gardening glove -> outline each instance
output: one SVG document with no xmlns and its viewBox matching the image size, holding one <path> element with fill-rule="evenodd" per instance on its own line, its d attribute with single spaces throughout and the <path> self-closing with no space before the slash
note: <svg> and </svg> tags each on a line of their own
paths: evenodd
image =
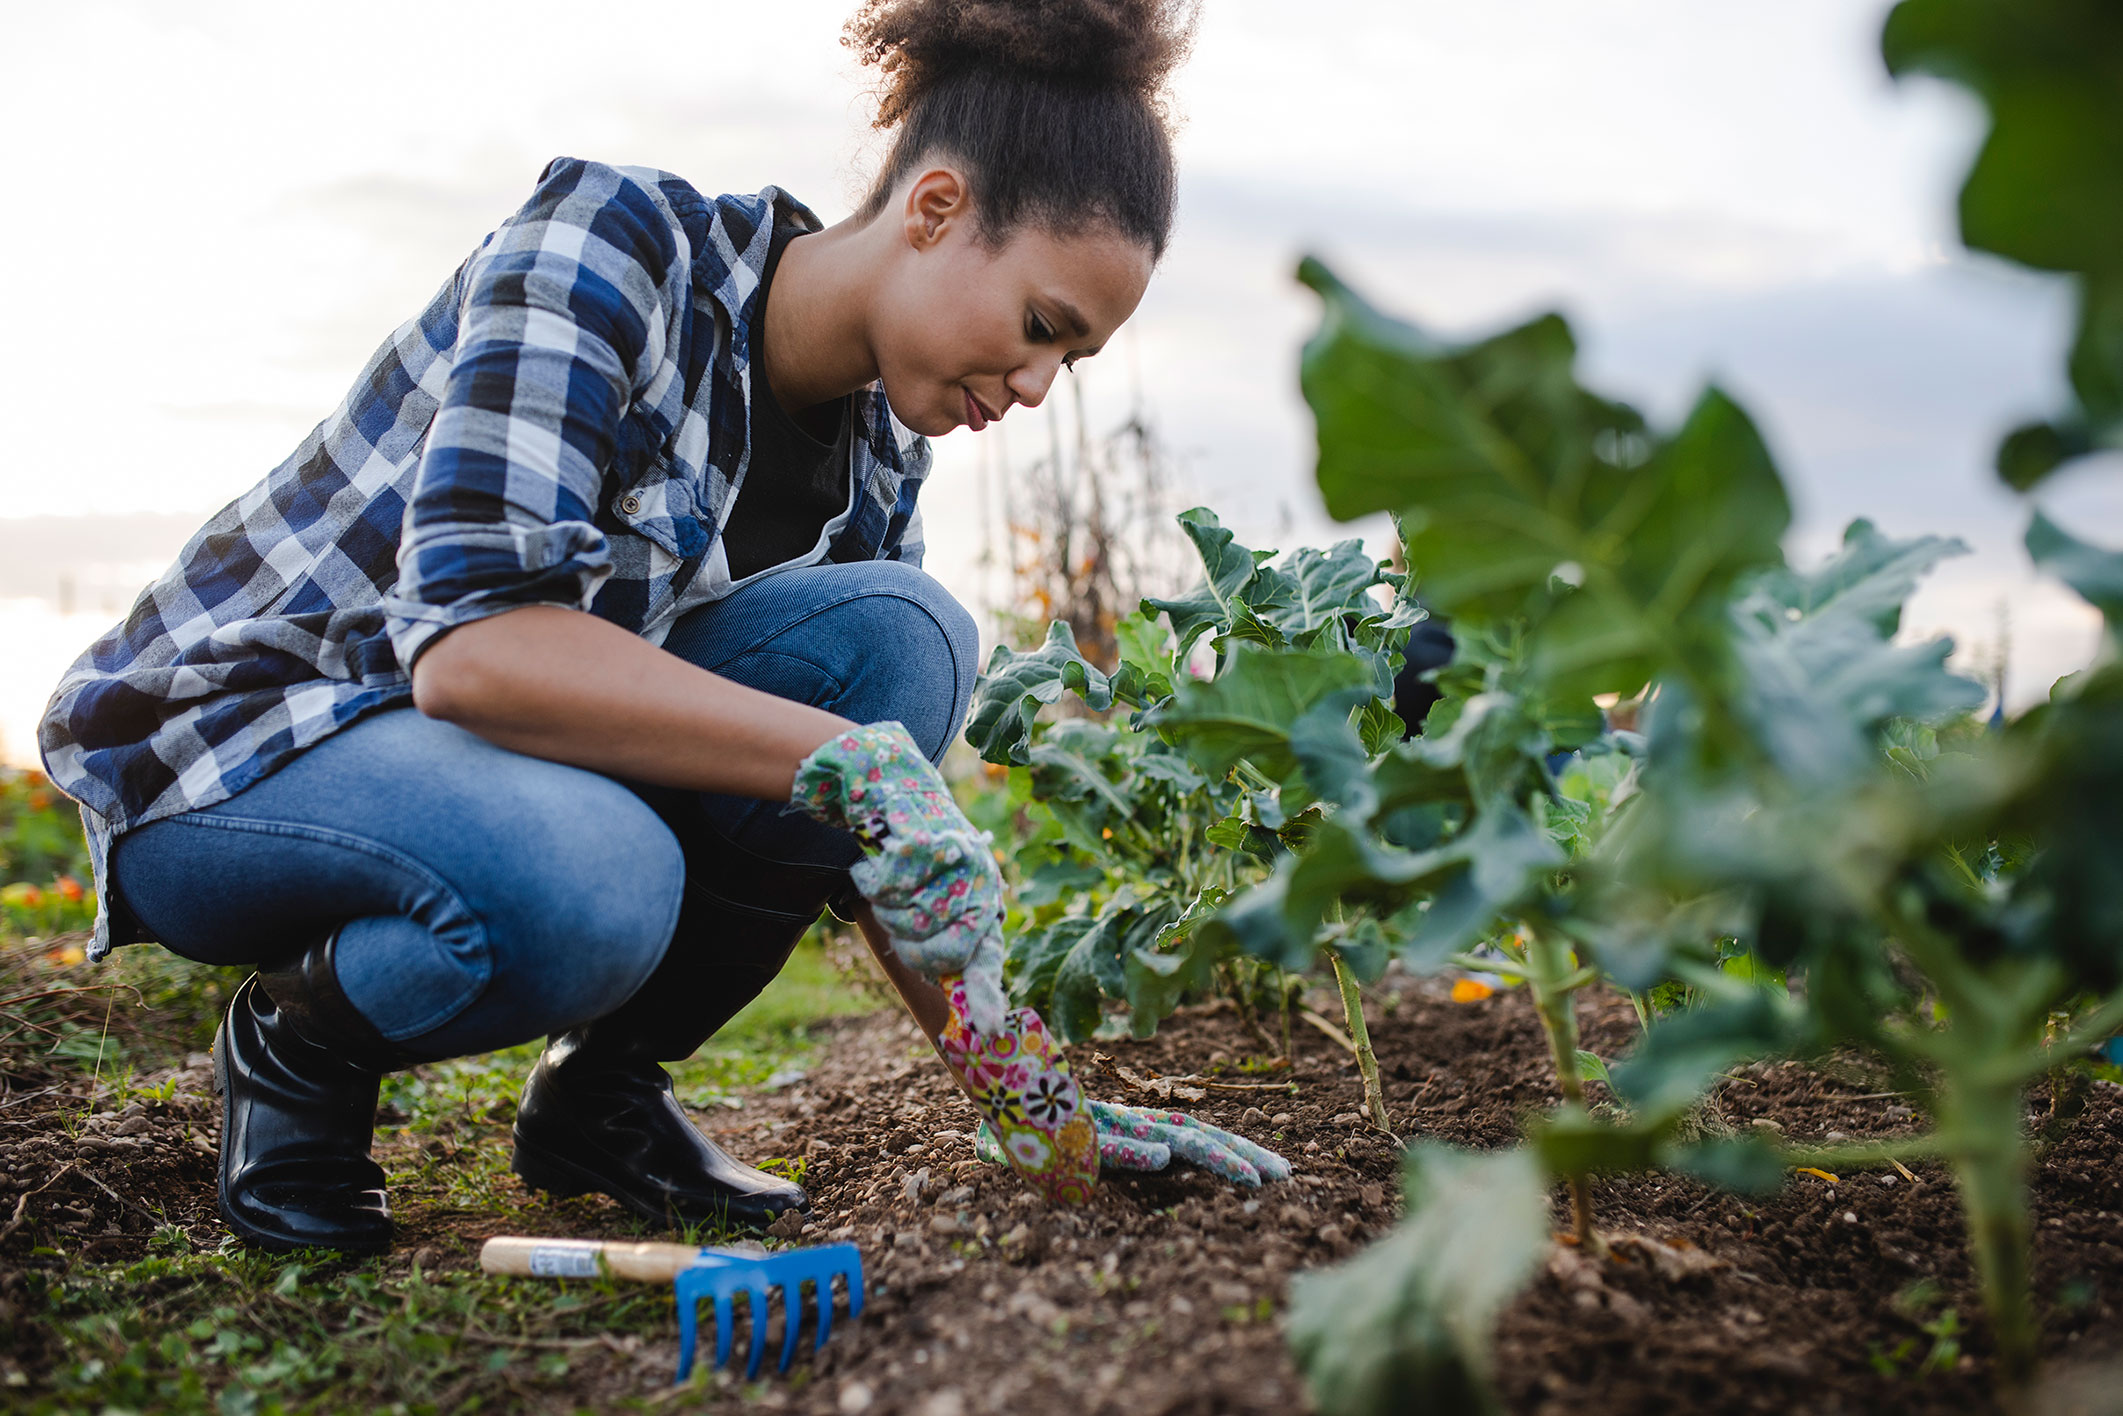
<svg viewBox="0 0 2123 1416">
<path fill-rule="evenodd" d="M 975 1031 L 967 1016 L 967 989 L 961 979 L 942 980 L 950 1007 L 946 1027 L 937 1042 L 940 1058 L 983 1117 L 979 1133 L 988 1138 L 989 1153 L 1055 1203 L 1081 1205 L 1091 1199 L 1099 1174 L 1098 1138 L 1064 1054 L 1053 1042 L 1037 1012 L 1024 1007 L 1008 1013 L 1000 1029 Z"/>
<path fill-rule="evenodd" d="M 1085 1104 L 1096 1129 L 1101 1163 L 1119 1170 L 1158 1171 L 1165 1169 L 1175 1155 L 1245 1188 L 1258 1188 L 1264 1180 L 1285 1180 L 1292 1174 L 1288 1160 L 1246 1139 L 1181 1113 L 1136 1108 L 1093 1100 Z M 997 1137 L 984 1122 L 975 1137 L 976 1153 L 990 1163 L 1004 1163 L 1009 1159 Z"/>
<path fill-rule="evenodd" d="M 933 980 L 954 974 L 964 978 L 968 1021 L 981 1033 L 1001 1030 L 1008 1007 L 1002 990 L 1004 896 L 990 836 L 976 829 L 960 810 L 937 771 L 899 723 L 889 722 L 847 730 L 816 749 L 798 768 L 791 802 L 816 818 L 854 832 L 867 854 L 850 869 L 853 881 L 908 967 Z"/>
</svg>

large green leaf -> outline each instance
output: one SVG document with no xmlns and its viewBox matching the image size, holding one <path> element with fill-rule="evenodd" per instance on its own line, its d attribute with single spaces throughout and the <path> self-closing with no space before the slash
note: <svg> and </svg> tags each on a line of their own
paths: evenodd
<svg viewBox="0 0 2123 1416">
<path fill-rule="evenodd" d="M 1109 899 L 1089 928 L 1078 934 L 1055 968 L 1051 993 L 1052 1007 L 1044 1015 L 1066 1042 L 1086 1041 L 1099 1026 L 1105 998 L 1124 998 L 1127 988 L 1125 961 L 1133 951 L 1151 943 L 1166 920 L 1156 908 L 1144 908 L 1142 898 L 1132 886 L 1123 886 Z"/>
<path fill-rule="evenodd" d="M 1214 937 L 1204 938 L 1200 927 L 1229 896 L 1221 886 L 1204 886 L 1180 914 L 1160 927 L 1151 945 L 1132 949 L 1124 960 L 1125 994 L 1131 1010 L 1131 1027 L 1137 1038 L 1148 1038 L 1188 992 L 1208 988 L 1213 980 L 1213 970 L 1222 953 Z"/>
<path fill-rule="evenodd" d="M 1173 700 L 1146 717 L 1185 751 L 1200 769 L 1219 779 L 1243 759 L 1275 781 L 1282 781 L 1297 769 L 1289 741 L 1292 728 L 1305 714 L 1323 703 L 1339 703 L 1344 716 L 1368 693 L 1373 674 L 1359 656 L 1332 650 L 1266 650 L 1234 644 L 1220 674 L 1212 681 L 1186 679 L 1176 685 Z"/>
<path fill-rule="evenodd" d="M 1430 1143 L 1411 1149 L 1407 1163 L 1407 1218 L 1390 1235 L 1355 1258 L 1331 1269 L 1299 1275 L 1292 1283 L 1288 1331 L 1293 1353 L 1321 1416 L 1402 1416 L 1409 1412 L 1472 1413 L 1498 1409 L 1491 1382 L 1496 1317 L 1531 1276 L 1549 1242 L 1546 1182 L 1531 1153 L 1516 1149 L 1477 1155 Z"/>
<path fill-rule="evenodd" d="M 1964 85 L 1984 99 L 1993 124 L 1960 192 L 1960 224 L 1966 244 L 2041 269 L 2080 275 L 2078 329 L 2068 367 L 2080 407 L 2053 422 L 2019 429 L 2000 448 L 1999 471 L 2015 487 L 2031 487 L 2065 460 L 2115 440 L 2123 430 L 2123 203 L 2123 9 L 2108 0 L 1905 0 L 1889 15 L 1882 50 L 1892 73 L 1928 72 Z"/>
<path fill-rule="evenodd" d="M 1379 564 L 1367 555 L 1360 540 L 1345 540 L 1325 551 L 1307 547 L 1295 551 L 1275 568 L 1281 578 L 1275 600 L 1261 615 L 1291 640 L 1353 615 L 1360 617 L 1379 615 L 1379 605 L 1367 592 L 1379 582 Z"/>
<path fill-rule="evenodd" d="M 2025 538 L 2026 549 L 2038 567 L 2059 578 L 2102 613 L 2112 642 L 2123 641 L 2123 553 L 2107 550 L 2077 539 L 2039 512 L 2034 515 Z"/>
<path fill-rule="evenodd" d="M 1552 315 L 1470 346 L 1446 346 L 1374 310 L 1316 260 L 1306 260 L 1299 276 L 1324 298 L 1323 325 L 1304 351 L 1302 382 L 1318 423 L 1320 484 L 1331 512 L 1344 518 L 1379 510 L 1398 511 L 1408 555 L 1426 602 L 1439 613 L 1482 620 L 1532 615 L 1531 665 L 1541 682 L 1592 692 L 1634 692 L 1660 664 L 1687 663 L 1720 637 L 1725 595 L 1742 574 L 1777 562 L 1790 511 L 1781 482 L 1753 424 L 1730 398 L 1709 391 L 1671 440 L 1654 439 L 1635 411 L 1582 390 L 1573 375 L 1575 344 L 1563 320 Z"/>
<path fill-rule="evenodd" d="M 1065 691 L 1075 691 L 1092 709 L 1103 710 L 1113 703 L 1113 687 L 1107 676 L 1083 658 L 1066 621 L 1051 623 L 1046 641 L 1036 652 L 1020 653 L 998 644 L 976 689 L 966 728 L 966 740 L 990 762 L 1020 765 L 1030 763 L 1029 747 L 1033 721 L 1041 707 L 1057 702 Z"/>
<path fill-rule="evenodd" d="M 1877 763 L 1876 731 L 1890 718 L 1934 720 L 1978 706 L 1986 691 L 1944 668 L 1952 647 L 1947 640 L 1901 646 L 1891 641 L 1904 603 L 1921 575 L 1943 557 L 1966 551 L 1960 542 L 1931 537 L 1896 542 L 1861 520 L 1850 525 L 1840 552 L 1811 574 L 1779 569 L 1753 583 L 1735 611 L 1736 646 L 1743 677 L 1733 698 L 1737 715 L 1748 721 L 1770 755 L 1797 783 L 1846 786 Z"/>
<path fill-rule="evenodd" d="M 1239 544 L 1208 508 L 1194 508 L 1180 514 L 1178 521 L 1204 563 L 1204 577 L 1191 591 L 1175 599 L 1146 598 L 1141 604 L 1145 612 L 1161 611 L 1168 615 L 1176 640 L 1174 660 L 1183 661 L 1194 642 L 1204 634 L 1230 629 L 1235 614 L 1245 607 L 1240 597 L 1252 585 L 1261 563 L 1273 553 L 1253 551 Z"/>
</svg>

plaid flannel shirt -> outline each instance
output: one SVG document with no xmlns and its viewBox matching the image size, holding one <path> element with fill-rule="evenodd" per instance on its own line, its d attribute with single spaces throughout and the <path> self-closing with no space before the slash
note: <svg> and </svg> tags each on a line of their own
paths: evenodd
<svg viewBox="0 0 2123 1416">
<path fill-rule="evenodd" d="M 727 592 L 728 580 L 704 572 L 749 464 L 750 326 L 775 222 L 819 228 L 812 212 L 777 189 L 709 198 L 670 173 L 561 158 L 549 164 L 526 204 L 484 240 L 422 310 L 379 347 L 343 401 L 278 468 L 206 522 L 171 566 L 65 673 L 40 725 L 40 748 L 51 780 L 82 804 L 99 896 L 92 958 L 147 934 L 111 902 L 108 847 L 120 832 L 224 800 L 362 714 L 411 701 L 411 664 L 444 630 L 530 603 L 587 609 L 659 644 L 679 614 Z M 879 387 L 854 397 L 854 506 L 825 553 L 831 559 L 921 561 L 916 495 L 929 467 L 928 444 L 894 421 Z"/>
</svg>

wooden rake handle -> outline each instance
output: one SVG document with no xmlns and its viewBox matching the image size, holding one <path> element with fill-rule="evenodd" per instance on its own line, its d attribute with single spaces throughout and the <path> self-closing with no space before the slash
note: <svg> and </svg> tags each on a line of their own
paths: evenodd
<svg viewBox="0 0 2123 1416">
<path fill-rule="evenodd" d="M 680 1271 L 699 1264 L 701 1251 L 698 1247 L 666 1242 L 620 1242 L 513 1236 L 499 1236 L 485 1241 L 480 1252 L 480 1266 L 486 1273 L 523 1277 L 578 1278 L 610 1277 L 642 1282 L 672 1283 Z"/>
</svg>

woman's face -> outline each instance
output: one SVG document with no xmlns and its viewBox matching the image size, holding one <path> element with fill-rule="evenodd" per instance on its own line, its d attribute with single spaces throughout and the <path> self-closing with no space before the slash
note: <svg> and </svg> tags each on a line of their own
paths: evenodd
<svg viewBox="0 0 2123 1416">
<path fill-rule="evenodd" d="M 956 174 L 940 168 L 920 177 L 908 193 L 898 226 L 906 243 L 880 296 L 872 343 L 885 393 L 896 417 L 916 432 L 936 437 L 963 425 L 978 431 L 1016 406 L 1038 407 L 1061 369 L 1098 351 L 1137 307 L 1153 267 L 1149 249 L 1098 224 L 1082 234 L 1060 235 L 1026 223 L 994 249 L 981 239 Z"/>
</svg>

